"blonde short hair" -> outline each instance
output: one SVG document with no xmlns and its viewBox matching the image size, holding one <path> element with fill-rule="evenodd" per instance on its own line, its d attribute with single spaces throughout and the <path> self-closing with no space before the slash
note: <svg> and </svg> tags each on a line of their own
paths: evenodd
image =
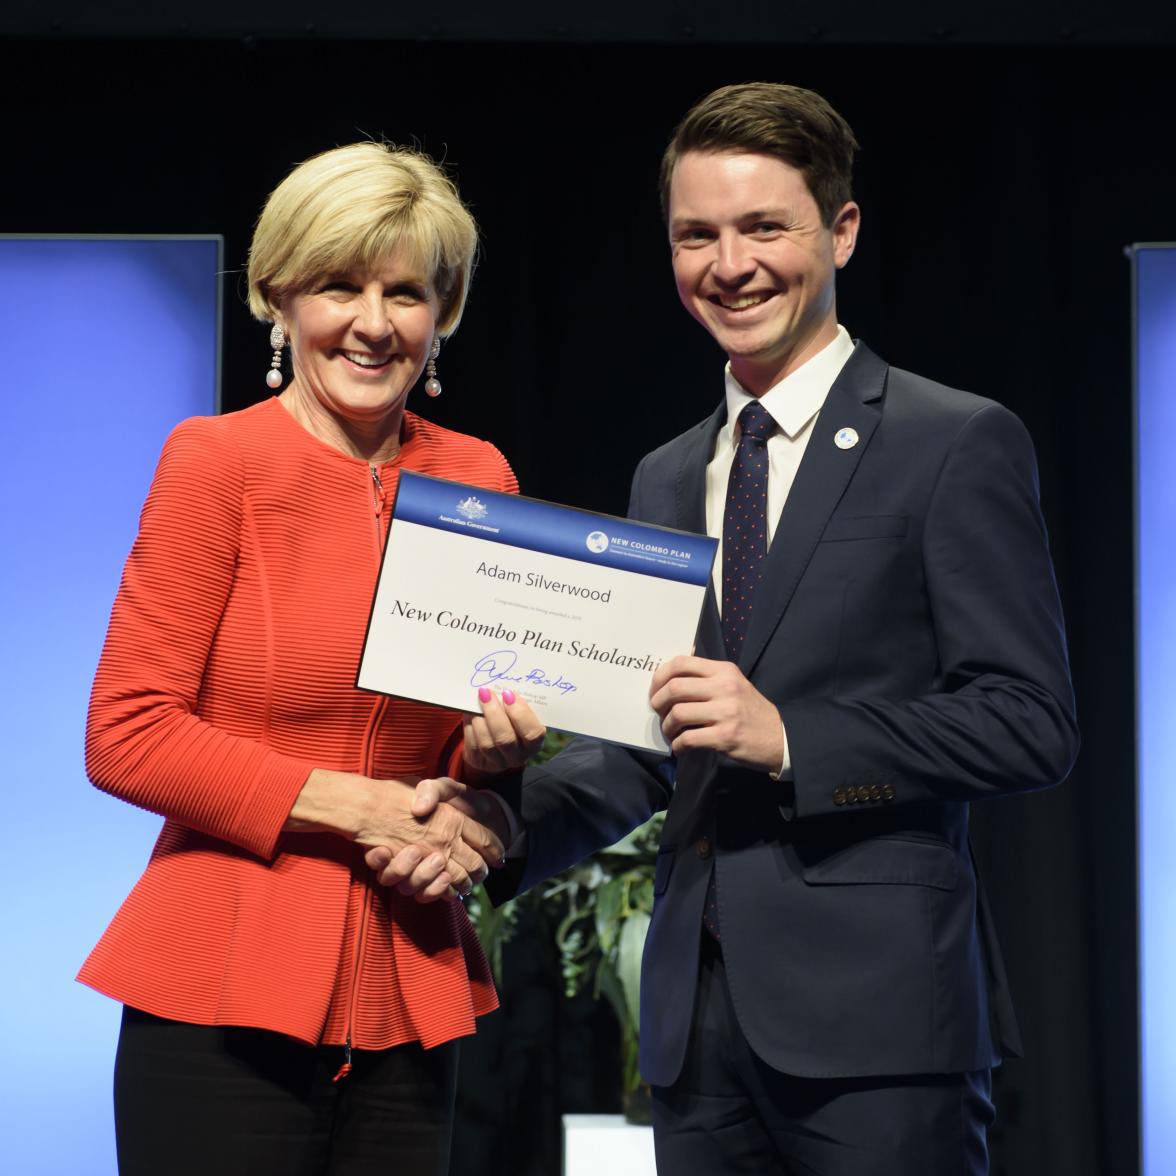
<svg viewBox="0 0 1176 1176">
<path fill-rule="evenodd" d="M 248 259 L 248 294 L 250 311 L 259 321 L 274 321 L 283 300 L 327 277 L 376 267 L 396 248 L 406 248 L 412 263 L 420 265 L 436 286 L 440 302 L 438 334 L 451 335 L 461 318 L 477 250 L 477 227 L 453 183 L 431 158 L 415 150 L 374 142 L 362 142 L 322 152 L 298 165 L 270 194 L 256 225 Z"/>
</svg>

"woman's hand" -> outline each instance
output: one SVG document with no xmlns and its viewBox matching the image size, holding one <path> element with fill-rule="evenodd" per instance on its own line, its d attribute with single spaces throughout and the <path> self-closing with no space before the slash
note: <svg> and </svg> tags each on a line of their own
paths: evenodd
<svg viewBox="0 0 1176 1176">
<path fill-rule="evenodd" d="M 463 758 L 469 779 L 480 783 L 486 777 L 521 768 L 541 748 L 547 730 L 527 702 L 509 689 L 504 689 L 500 696 L 484 685 L 477 692 L 482 708 L 482 714 L 466 714 L 463 719 Z"/>
<path fill-rule="evenodd" d="M 449 808 L 480 828 L 491 832 L 499 844 L 504 843 L 508 830 L 508 823 L 501 802 L 486 792 L 446 777 L 435 779 L 424 779 L 417 786 L 412 806 L 414 815 L 420 820 L 426 820 L 436 812 Z M 445 896 L 448 871 L 439 854 L 429 854 L 422 845 L 410 845 L 396 853 L 382 844 L 371 849 L 365 854 L 365 862 L 377 875 L 379 883 L 426 902 Z M 495 868 L 504 864 L 504 858 L 500 857 L 489 862 Z"/>
<path fill-rule="evenodd" d="M 508 823 L 500 801 L 472 786 L 444 777 L 433 780 L 423 780 L 418 784 L 411 807 L 412 817 L 423 825 L 435 821 L 446 828 L 455 815 L 471 830 L 472 844 L 464 835 L 459 843 L 463 849 L 473 848 L 479 853 L 483 868 L 470 868 L 464 853 L 446 853 L 445 848 L 418 837 L 405 844 L 377 840 L 364 856 L 382 886 L 391 887 L 424 903 L 457 893 L 463 895 L 486 877 L 485 865 L 498 866 L 504 862 L 504 842 L 508 832 Z M 477 783 L 484 783 L 496 775 L 520 768 L 542 745 L 547 730 L 529 705 L 508 688 L 498 695 L 487 686 L 477 692 L 483 713 L 463 716 L 463 752 L 464 774 Z M 478 839 L 487 833 L 491 839 L 487 844 Z"/>
<path fill-rule="evenodd" d="M 315 769 L 309 776 L 292 809 L 285 828 L 290 831 L 331 831 L 367 847 L 382 847 L 399 866 L 409 893 L 416 893 L 409 881 L 418 867 L 429 865 L 429 878 L 417 895 L 423 902 L 446 896 L 450 889 L 464 895 L 487 876 L 489 863 L 500 864 L 505 852 L 501 836 L 455 806 L 438 804 L 427 790 L 420 796 L 415 788 L 416 780 L 375 780 L 357 774 Z M 443 779 L 436 782 L 440 788 L 457 783 Z M 440 872 L 430 868 L 440 860 Z"/>
</svg>

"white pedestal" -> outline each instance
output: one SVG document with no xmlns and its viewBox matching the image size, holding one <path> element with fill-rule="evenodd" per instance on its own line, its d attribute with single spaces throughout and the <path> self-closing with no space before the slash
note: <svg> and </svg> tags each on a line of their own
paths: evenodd
<svg viewBox="0 0 1176 1176">
<path fill-rule="evenodd" d="M 563 1176 L 656 1176 L 652 1127 L 628 1124 L 622 1115 L 567 1114 L 563 1116 Z"/>
</svg>

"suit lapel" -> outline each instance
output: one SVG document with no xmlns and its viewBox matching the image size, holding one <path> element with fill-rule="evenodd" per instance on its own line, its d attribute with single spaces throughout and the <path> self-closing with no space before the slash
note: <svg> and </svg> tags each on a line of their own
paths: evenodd
<svg viewBox="0 0 1176 1176">
<path fill-rule="evenodd" d="M 789 604 L 828 521 L 853 476 L 880 417 L 887 365 L 860 342 L 831 388 L 818 417 L 777 526 L 768 554 L 739 665 L 749 677 Z M 855 430 L 858 440 L 851 447 L 841 449 L 833 439 L 843 428 Z"/>
<path fill-rule="evenodd" d="M 676 487 L 677 526 L 681 529 L 702 534 L 706 534 L 706 469 L 713 455 L 717 434 L 726 421 L 726 405 L 723 401 L 709 419 L 700 425 L 693 443 L 685 455 L 679 470 Z M 697 634 L 695 652 L 701 657 L 720 658 L 725 657 L 720 616 L 715 597 L 712 577 L 707 583 Z"/>
</svg>

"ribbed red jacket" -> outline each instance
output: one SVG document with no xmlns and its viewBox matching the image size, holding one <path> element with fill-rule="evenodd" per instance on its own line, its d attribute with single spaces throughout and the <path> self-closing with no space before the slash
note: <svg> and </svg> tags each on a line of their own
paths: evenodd
<svg viewBox="0 0 1176 1176">
<path fill-rule="evenodd" d="M 354 771 L 379 779 L 448 772 L 461 725 L 456 712 L 358 691 L 354 682 L 398 474 L 404 468 L 514 493 L 516 478 L 495 447 L 406 414 L 398 457 L 375 469 L 316 440 L 274 399 L 241 412 L 182 422 L 167 440 L 122 578 L 92 693 L 86 740 L 86 769 L 95 785 L 167 818 L 146 870 L 80 971 L 79 979 L 114 998 L 157 1015 L 190 1023 L 256 1026 L 306 1041 L 376 1049 L 416 1039 L 428 1047 L 473 1031 L 475 1017 L 498 1005 L 485 959 L 460 903 L 419 904 L 375 885 L 358 847 L 338 836 L 280 832 L 312 767 Z"/>
</svg>

